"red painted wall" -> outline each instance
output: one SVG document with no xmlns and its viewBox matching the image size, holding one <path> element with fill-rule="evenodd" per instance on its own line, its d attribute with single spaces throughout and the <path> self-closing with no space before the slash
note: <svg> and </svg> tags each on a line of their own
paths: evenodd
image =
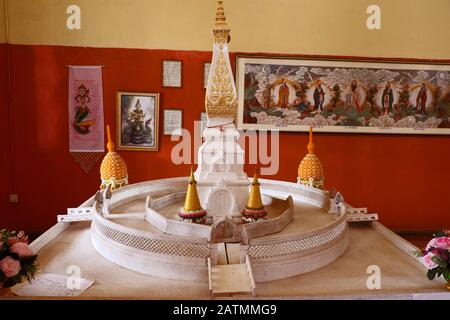
<svg viewBox="0 0 450 320">
<path fill-rule="evenodd" d="M 184 127 L 192 132 L 194 120 L 198 120 L 204 108 L 203 63 L 210 60 L 211 52 L 122 49 L 11 45 L 13 113 L 16 181 L 21 203 L 5 207 L 2 187 L 1 226 L 31 230 L 43 230 L 54 224 L 58 213 L 64 213 L 66 208 L 78 205 L 95 192 L 99 184 L 99 161 L 90 174 L 86 176 L 68 152 L 67 95 L 67 64 L 105 65 L 103 72 L 105 121 L 115 130 L 116 91 L 161 92 L 160 122 L 163 108 L 184 108 Z M 450 136 L 332 134 L 315 134 L 316 150 L 322 160 L 325 170 L 327 188 L 335 187 L 342 192 L 347 201 L 355 206 L 367 206 L 369 210 L 380 214 L 381 221 L 391 228 L 412 230 L 417 229 L 435 229 L 450 225 L 450 213 L 447 200 L 450 188 L 450 173 L 445 160 L 450 157 Z M 170 160 L 171 150 L 176 143 L 170 141 L 170 137 L 162 135 L 160 127 L 160 152 L 120 151 L 128 166 L 131 183 L 151 179 L 187 175 L 189 165 L 174 166 Z M 307 135 L 303 133 L 280 133 L 280 148 L 281 165 L 278 174 L 269 178 L 291 181 L 296 180 L 298 164 L 306 152 Z M 183 88 L 163 88 L 161 79 L 162 59 L 182 60 L 184 65 Z M 10 176 L 10 167 L 2 166 L 2 177 Z M 246 166 L 247 172 L 251 173 L 251 166 Z M 6 82 L 0 77 L 0 86 Z M 2 137 L 5 129 L 1 128 Z"/>
<path fill-rule="evenodd" d="M 0 229 L 2 228 L 4 217 L 14 215 L 14 207 L 10 206 L 8 199 L 8 195 L 13 191 L 11 159 L 11 140 L 9 123 L 10 125 L 9 100 L 8 51 L 8 44 L 0 44 L 0 105 L 2 124 L 0 127 L 0 151 L 1 149 L 0 158 Z"/>
</svg>

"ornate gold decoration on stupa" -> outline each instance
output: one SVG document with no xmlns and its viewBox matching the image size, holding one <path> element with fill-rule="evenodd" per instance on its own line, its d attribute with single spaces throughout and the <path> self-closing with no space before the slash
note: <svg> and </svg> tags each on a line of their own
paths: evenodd
<svg viewBox="0 0 450 320">
<path fill-rule="evenodd" d="M 298 182 L 301 184 L 321 189 L 323 189 L 324 183 L 324 178 L 323 167 L 318 157 L 314 152 L 313 133 L 312 127 L 310 127 L 309 142 L 307 148 L 308 152 L 301 162 L 298 168 Z"/>
<path fill-rule="evenodd" d="M 205 101 L 205 105 L 208 118 L 228 118 L 235 119 L 237 112 L 237 95 L 228 52 L 228 43 L 230 39 L 230 29 L 227 24 L 223 6 L 223 1 L 218 1 L 218 5 L 214 27 L 212 31 L 214 38 L 213 55 L 206 94 Z"/>
<path fill-rule="evenodd" d="M 109 185 L 111 190 L 117 189 L 128 184 L 128 179 L 127 166 L 122 158 L 115 150 L 115 146 L 111 139 L 110 128 L 108 124 L 107 129 L 107 133 L 108 141 L 107 146 L 108 152 L 104 158 L 101 164 L 100 170 L 101 180 L 101 184 L 100 188 L 103 189 Z"/>
<path fill-rule="evenodd" d="M 246 222 L 253 222 L 263 220 L 267 213 L 264 208 L 260 191 L 260 186 L 257 175 L 256 170 L 255 170 L 252 184 L 250 189 L 249 196 L 246 207 L 242 210 L 242 220 Z"/>
<path fill-rule="evenodd" d="M 191 167 L 190 177 L 186 195 L 185 200 L 184 207 L 180 209 L 178 214 L 180 218 L 184 221 L 196 223 L 204 223 L 206 219 L 207 212 L 203 209 L 201 207 L 198 194 L 196 185 L 197 185 L 192 168 Z"/>
</svg>

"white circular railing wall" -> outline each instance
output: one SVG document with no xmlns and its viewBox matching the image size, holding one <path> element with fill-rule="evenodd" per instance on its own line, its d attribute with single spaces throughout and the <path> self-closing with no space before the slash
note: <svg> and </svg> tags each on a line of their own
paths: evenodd
<svg viewBox="0 0 450 320">
<path fill-rule="evenodd" d="M 300 234 L 294 236 L 290 236 L 290 240 L 281 240 L 273 239 L 267 240 L 260 244 L 256 240 L 256 244 L 254 244 L 255 241 L 250 240 L 250 244 L 247 253 L 251 259 L 260 259 L 294 254 L 307 251 L 316 248 L 324 246 L 339 238 L 345 230 L 346 226 L 346 220 L 342 221 L 340 220 L 338 224 L 333 223 L 333 227 L 327 227 L 321 228 L 314 235 L 309 235 L 308 231 L 306 235 Z"/>
<path fill-rule="evenodd" d="M 170 235 L 158 232 L 149 232 L 125 226 L 104 217 L 99 213 L 95 213 L 91 227 L 91 237 L 93 245 L 97 252 L 109 260 L 132 270 L 146 274 L 166 278 L 199 281 L 207 281 L 208 277 L 207 259 L 218 252 L 216 245 L 208 243 L 207 239 Z M 328 225 L 314 230 L 286 235 L 276 235 L 265 238 L 251 239 L 248 245 L 240 245 L 241 257 L 248 255 L 251 261 L 255 279 L 258 282 L 284 278 L 317 269 L 333 261 L 345 251 L 348 241 L 346 216 L 342 216 Z M 187 177 L 149 181 L 127 186 L 113 192 L 110 203 L 110 208 L 116 208 L 130 201 L 144 199 L 148 196 L 167 194 L 184 191 L 186 187 Z M 327 192 L 293 183 L 264 179 L 260 179 L 262 192 L 271 195 L 291 196 L 295 199 L 328 210 L 330 201 Z"/>
</svg>

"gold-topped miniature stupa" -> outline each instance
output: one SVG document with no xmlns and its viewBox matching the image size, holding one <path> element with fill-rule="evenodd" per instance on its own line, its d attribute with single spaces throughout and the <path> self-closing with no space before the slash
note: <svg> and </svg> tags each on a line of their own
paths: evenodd
<svg viewBox="0 0 450 320">
<path fill-rule="evenodd" d="M 204 223 L 206 219 L 207 212 L 203 209 L 201 207 L 196 185 L 197 185 L 192 168 L 191 167 L 190 177 L 186 195 L 184 206 L 178 214 L 180 218 L 184 221 L 195 223 Z"/>
<path fill-rule="evenodd" d="M 314 152 L 313 133 L 312 127 L 310 127 L 309 142 L 307 148 L 308 152 L 301 162 L 298 168 L 298 182 L 301 184 L 321 189 L 323 189 L 324 183 L 324 176 L 322 163 L 318 157 Z"/>
<path fill-rule="evenodd" d="M 263 220 L 267 213 L 262 202 L 260 190 L 260 186 L 257 174 L 255 170 L 252 184 L 250 190 L 248 199 L 246 207 L 242 211 L 242 220 L 245 222 L 253 222 Z"/>
<path fill-rule="evenodd" d="M 111 139 L 110 128 L 107 124 L 107 135 L 108 141 L 107 146 L 108 152 L 104 158 L 101 164 L 100 170 L 101 180 L 101 184 L 100 188 L 103 189 L 110 185 L 110 189 L 113 190 L 117 189 L 128 184 L 128 179 L 127 166 L 122 158 L 115 150 L 115 146 Z"/>
</svg>

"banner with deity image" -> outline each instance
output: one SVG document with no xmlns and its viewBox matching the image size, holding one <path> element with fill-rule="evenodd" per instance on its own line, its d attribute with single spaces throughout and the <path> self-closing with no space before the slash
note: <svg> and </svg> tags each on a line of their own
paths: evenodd
<svg viewBox="0 0 450 320">
<path fill-rule="evenodd" d="M 450 65 L 440 64 L 421 64 L 399 63 L 365 62 L 326 60 L 278 59 L 254 58 L 239 56 L 237 60 L 237 73 L 239 108 L 237 120 L 239 129 L 276 129 L 284 131 L 307 131 L 311 125 L 316 127 L 316 131 L 333 132 L 450 134 Z"/>
<path fill-rule="evenodd" d="M 69 66 L 69 108 L 68 112 L 69 118 L 69 150 L 76 160 L 82 167 L 87 174 L 90 171 L 96 162 L 104 154 L 104 128 L 102 78 L 102 70 L 100 66 Z"/>
</svg>

